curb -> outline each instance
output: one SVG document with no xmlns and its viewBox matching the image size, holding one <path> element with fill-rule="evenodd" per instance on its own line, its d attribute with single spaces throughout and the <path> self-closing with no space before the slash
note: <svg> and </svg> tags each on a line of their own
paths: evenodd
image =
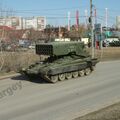
<svg viewBox="0 0 120 120">
<path fill-rule="evenodd" d="M 0 76 L 0 80 L 2 80 L 13 77 L 21 74 L 19 73 L 12 73 L 14 74 Z"/>
</svg>

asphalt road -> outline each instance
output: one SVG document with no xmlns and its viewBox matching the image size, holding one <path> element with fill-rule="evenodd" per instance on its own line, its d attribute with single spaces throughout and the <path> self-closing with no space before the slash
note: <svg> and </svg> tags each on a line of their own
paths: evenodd
<svg viewBox="0 0 120 120">
<path fill-rule="evenodd" d="M 98 63 L 96 67 L 96 69 L 91 75 L 75 79 L 67 80 L 63 82 L 59 82 L 55 84 L 46 83 L 44 82 L 39 82 L 38 84 L 38 79 L 34 82 L 27 81 L 27 79 L 21 76 L 17 76 L 10 79 L 1 80 L 0 83 L 0 120 L 71 120 L 77 117 L 85 114 L 99 109 L 120 101 L 120 61 L 112 61 L 110 62 L 106 62 Z"/>
</svg>

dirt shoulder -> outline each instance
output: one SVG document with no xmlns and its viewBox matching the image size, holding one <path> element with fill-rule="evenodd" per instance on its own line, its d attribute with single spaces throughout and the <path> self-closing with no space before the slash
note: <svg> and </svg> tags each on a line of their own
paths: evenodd
<svg viewBox="0 0 120 120">
<path fill-rule="evenodd" d="M 92 113 L 90 113 L 84 116 L 74 119 L 75 120 L 120 120 L 120 102 L 115 104 L 105 108 L 98 111 L 96 111 Z"/>
<path fill-rule="evenodd" d="M 95 56 L 99 58 L 101 62 L 102 61 L 115 60 L 120 60 L 120 47 L 107 47 L 100 50 L 97 50 L 96 48 L 95 52 Z"/>
</svg>

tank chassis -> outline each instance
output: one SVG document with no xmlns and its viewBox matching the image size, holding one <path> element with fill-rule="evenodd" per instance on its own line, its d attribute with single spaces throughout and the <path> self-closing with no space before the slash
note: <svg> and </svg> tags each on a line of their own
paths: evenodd
<svg viewBox="0 0 120 120">
<path fill-rule="evenodd" d="M 97 58 L 92 59 L 90 55 L 86 52 L 85 47 L 83 42 L 53 42 L 49 43 L 46 43 L 36 44 L 35 50 L 36 48 L 36 54 L 41 55 L 48 55 L 49 57 L 43 61 L 41 61 L 32 65 L 27 68 L 22 70 L 23 73 L 28 76 L 34 76 L 38 75 L 44 79 L 50 82 L 55 83 L 58 81 L 62 81 L 66 79 L 76 78 L 80 76 L 88 75 L 93 71 L 98 60 Z"/>
</svg>

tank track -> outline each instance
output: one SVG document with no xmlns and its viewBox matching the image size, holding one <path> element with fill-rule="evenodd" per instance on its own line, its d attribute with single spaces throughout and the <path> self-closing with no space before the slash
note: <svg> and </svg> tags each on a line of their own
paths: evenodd
<svg viewBox="0 0 120 120">
<path fill-rule="evenodd" d="M 93 72 L 95 68 L 95 66 L 91 66 L 93 67 L 89 67 L 85 69 L 76 71 L 68 72 L 60 74 L 59 74 L 52 76 L 45 76 L 45 79 L 50 82 L 53 83 L 55 83 L 59 81 L 70 80 L 68 79 L 76 78 L 80 77 L 87 76 L 90 74 L 92 73 L 90 72 Z"/>
</svg>

